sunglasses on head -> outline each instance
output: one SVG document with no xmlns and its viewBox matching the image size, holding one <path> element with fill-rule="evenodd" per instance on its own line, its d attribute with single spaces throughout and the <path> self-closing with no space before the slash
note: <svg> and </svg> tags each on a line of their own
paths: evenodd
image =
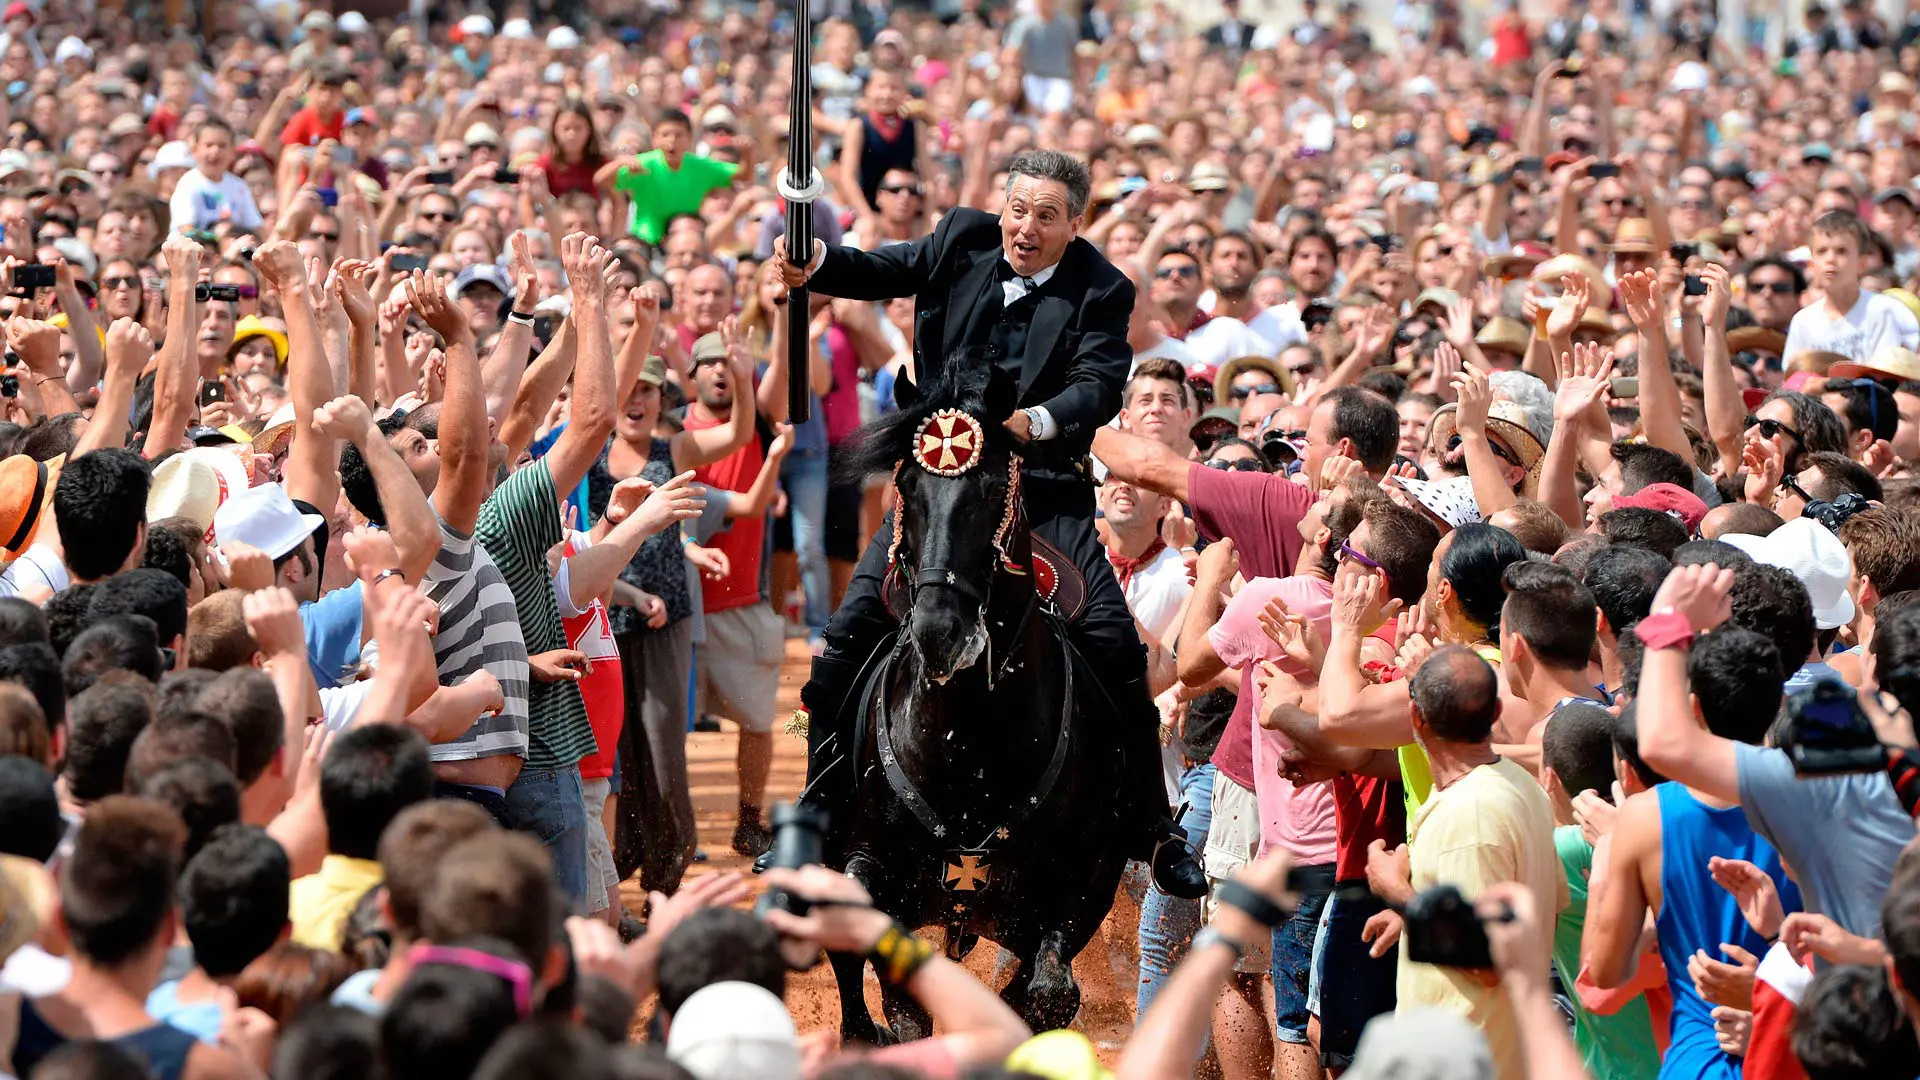
<svg viewBox="0 0 1920 1080">
<path fill-rule="evenodd" d="M 1234 387 L 1229 390 L 1229 401 L 1243 401 L 1253 395 L 1276 395 L 1282 393 L 1281 387 L 1271 383 L 1262 383 L 1250 387 L 1246 386 Z"/>
<path fill-rule="evenodd" d="M 1206 467 L 1218 471 L 1258 472 L 1263 470 L 1261 464 L 1252 458 L 1230 459 L 1213 458 L 1204 462 Z"/>
<path fill-rule="evenodd" d="M 1757 428 L 1763 438 L 1773 439 L 1783 432 L 1792 437 L 1798 442 L 1804 442 L 1800 432 L 1786 424 L 1776 420 L 1759 418 L 1750 414 L 1745 419 L 1745 430 L 1751 430 Z"/>
</svg>

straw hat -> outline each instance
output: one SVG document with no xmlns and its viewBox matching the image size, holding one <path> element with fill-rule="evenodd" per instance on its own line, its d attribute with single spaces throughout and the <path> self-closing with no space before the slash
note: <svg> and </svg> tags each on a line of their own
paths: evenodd
<svg viewBox="0 0 1920 1080">
<path fill-rule="evenodd" d="M 1734 353 L 1747 352 L 1759 352 L 1779 356 L 1784 352 L 1787 338 L 1783 332 L 1759 325 L 1749 325 L 1727 331 L 1726 337 L 1729 349 Z"/>
<path fill-rule="evenodd" d="M 1651 254 L 1657 250 L 1654 243 L 1654 234 L 1650 220 L 1643 218 L 1627 218 L 1619 222 L 1613 241 L 1608 247 L 1614 253 L 1641 254 Z"/>
<path fill-rule="evenodd" d="M 1565 252 L 1543 262 L 1534 268 L 1530 279 L 1536 282 L 1552 282 L 1556 284 L 1568 274 L 1578 273 L 1587 277 L 1590 285 L 1590 295 L 1597 298 L 1611 296 L 1611 287 L 1604 275 L 1594 263 L 1580 255 Z"/>
<path fill-rule="evenodd" d="M 1273 376 L 1275 384 L 1281 388 L 1282 393 L 1291 396 L 1294 383 L 1289 372 L 1274 359 L 1263 355 L 1250 354 L 1231 358 L 1219 367 L 1213 379 L 1215 401 L 1222 404 L 1229 402 L 1232 383 L 1237 376 L 1249 370 L 1258 370 Z"/>
<path fill-rule="evenodd" d="M 1503 315 L 1497 315 L 1488 320 L 1475 337 L 1475 341 L 1483 351 L 1491 349 L 1510 353 L 1516 356 L 1524 356 L 1529 346 L 1532 332 L 1528 326 L 1519 320 Z"/>
<path fill-rule="evenodd" d="M 1523 495 L 1531 498 L 1537 488 L 1540 469 L 1546 450 L 1528 428 L 1526 412 L 1519 403 L 1496 397 L 1490 404 L 1487 425 L 1489 436 L 1496 438 L 1510 450 L 1526 473 L 1520 490 Z M 1434 412 L 1429 422 L 1427 441 L 1428 449 L 1442 454 L 1457 429 L 1458 403 L 1449 403 Z"/>
<path fill-rule="evenodd" d="M 1913 350 L 1898 346 L 1889 346 L 1881 349 L 1866 361 L 1845 360 L 1832 364 L 1827 373 L 1831 378 L 1863 378 L 1904 381 L 1920 379 L 1920 355 Z"/>
</svg>

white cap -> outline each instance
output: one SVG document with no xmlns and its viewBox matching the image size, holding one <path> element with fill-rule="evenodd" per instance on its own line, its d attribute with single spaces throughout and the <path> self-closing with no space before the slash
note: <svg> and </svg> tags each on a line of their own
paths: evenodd
<svg viewBox="0 0 1920 1080">
<path fill-rule="evenodd" d="M 503 39 L 520 40 L 533 40 L 535 36 L 531 24 L 527 19 L 518 17 L 505 20 L 502 24 L 500 30 L 500 35 Z"/>
<path fill-rule="evenodd" d="M 494 36 L 495 29 L 491 19 L 484 15 L 474 14 L 461 19 L 457 26 L 463 35 Z"/>
<path fill-rule="evenodd" d="M 493 126 L 483 122 L 475 122 L 466 129 L 463 140 L 469 147 L 483 143 L 498 146 L 501 141 L 499 133 Z"/>
<path fill-rule="evenodd" d="M 1744 551 L 1757 562 L 1786 569 L 1802 582 L 1809 594 L 1817 627 L 1824 630 L 1847 625 L 1855 615 L 1855 605 L 1847 590 L 1851 569 L 1850 557 L 1845 546 L 1835 534 L 1814 518 L 1801 517 L 1787 522 L 1764 537 L 1745 534 L 1724 534 L 1720 539 Z M 1783 657 L 1784 662 L 1797 666 L 1805 658 Z"/>
<path fill-rule="evenodd" d="M 351 34 L 360 34 L 369 32 L 372 26 L 364 15 L 357 11 L 348 11 L 338 17 L 336 25 L 338 30 Z"/>
<path fill-rule="evenodd" d="M 1404 96 L 1408 97 L 1423 96 L 1434 97 L 1438 96 L 1438 86 L 1432 78 L 1422 75 L 1408 80 L 1403 89 Z"/>
<path fill-rule="evenodd" d="M 331 29 L 335 24 L 332 16 L 328 11 L 316 9 L 304 16 L 300 23 L 301 27 L 309 31 L 322 31 Z"/>
<path fill-rule="evenodd" d="M 148 168 L 148 174 L 151 179 L 156 179 L 164 172 L 171 169 L 189 170 L 195 167 L 196 163 L 188 143 L 180 139 L 164 143 L 158 150 Z"/>
<path fill-rule="evenodd" d="M 1711 76 L 1709 69 L 1703 64 L 1697 61 L 1687 61 L 1678 65 L 1671 76 L 1669 85 L 1671 90 L 1681 92 L 1702 91 L 1708 88 Z"/>
<path fill-rule="evenodd" d="M 60 63 L 73 59 L 90 61 L 94 55 L 92 49 L 76 36 L 67 36 L 61 40 L 56 48 L 54 56 L 56 63 Z"/>
<path fill-rule="evenodd" d="M 262 485 L 231 494 L 215 513 L 213 524 L 219 543 L 241 542 L 250 545 L 276 560 L 293 551 L 326 524 L 324 516 L 300 513 L 279 483 Z"/>
<path fill-rule="evenodd" d="M 560 51 L 571 50 L 577 48 L 581 45 L 581 39 L 578 33 L 570 27 L 560 26 L 549 32 L 545 41 L 546 46 L 549 50 Z"/>
<path fill-rule="evenodd" d="M 734 127 L 737 121 L 735 114 L 729 107 L 723 104 L 715 104 L 704 111 L 701 116 L 701 124 L 702 128 L 723 127 Z"/>
<path fill-rule="evenodd" d="M 1433 481 L 1424 481 L 1409 477 L 1394 477 L 1393 481 L 1414 498 L 1422 508 L 1452 528 L 1459 528 L 1467 524 L 1482 522 L 1483 518 L 1473 493 L 1471 479 L 1465 475 Z"/>
<path fill-rule="evenodd" d="M 732 1080 L 748 1076 L 758 1080 L 800 1080 L 801 1058 L 795 1026 L 781 999 L 763 987 L 745 982 L 722 982 L 706 986 L 686 999 L 671 1017 L 666 1048 L 669 1058 L 701 1080 Z"/>
</svg>

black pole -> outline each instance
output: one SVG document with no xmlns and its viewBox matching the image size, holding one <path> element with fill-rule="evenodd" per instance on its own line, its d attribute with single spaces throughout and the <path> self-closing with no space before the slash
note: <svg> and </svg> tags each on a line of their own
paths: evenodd
<svg viewBox="0 0 1920 1080">
<path fill-rule="evenodd" d="M 812 258 L 814 239 L 810 205 L 825 190 L 813 164 L 814 143 L 811 122 L 811 90 L 810 67 L 811 24 L 808 0 L 794 0 L 794 35 L 790 122 L 787 167 L 777 182 L 786 204 L 786 250 L 790 259 L 803 266 Z M 810 390 L 809 289 L 805 285 L 791 289 L 786 309 L 789 420 L 796 425 L 809 419 L 811 398 Z"/>
</svg>

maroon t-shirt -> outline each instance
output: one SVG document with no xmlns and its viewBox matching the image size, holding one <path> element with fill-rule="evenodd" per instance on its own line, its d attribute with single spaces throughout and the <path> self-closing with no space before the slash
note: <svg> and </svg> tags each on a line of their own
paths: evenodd
<svg viewBox="0 0 1920 1080">
<path fill-rule="evenodd" d="M 1313 491 L 1280 475 L 1214 470 L 1197 463 L 1189 467 L 1189 508 L 1198 532 L 1209 541 L 1230 537 L 1238 554 L 1241 574 L 1247 578 L 1291 576 L 1304 543 L 1298 527 L 1316 497 Z M 1219 771 L 1248 790 L 1253 790 L 1251 694 L 1241 693 L 1211 761 Z"/>
</svg>

